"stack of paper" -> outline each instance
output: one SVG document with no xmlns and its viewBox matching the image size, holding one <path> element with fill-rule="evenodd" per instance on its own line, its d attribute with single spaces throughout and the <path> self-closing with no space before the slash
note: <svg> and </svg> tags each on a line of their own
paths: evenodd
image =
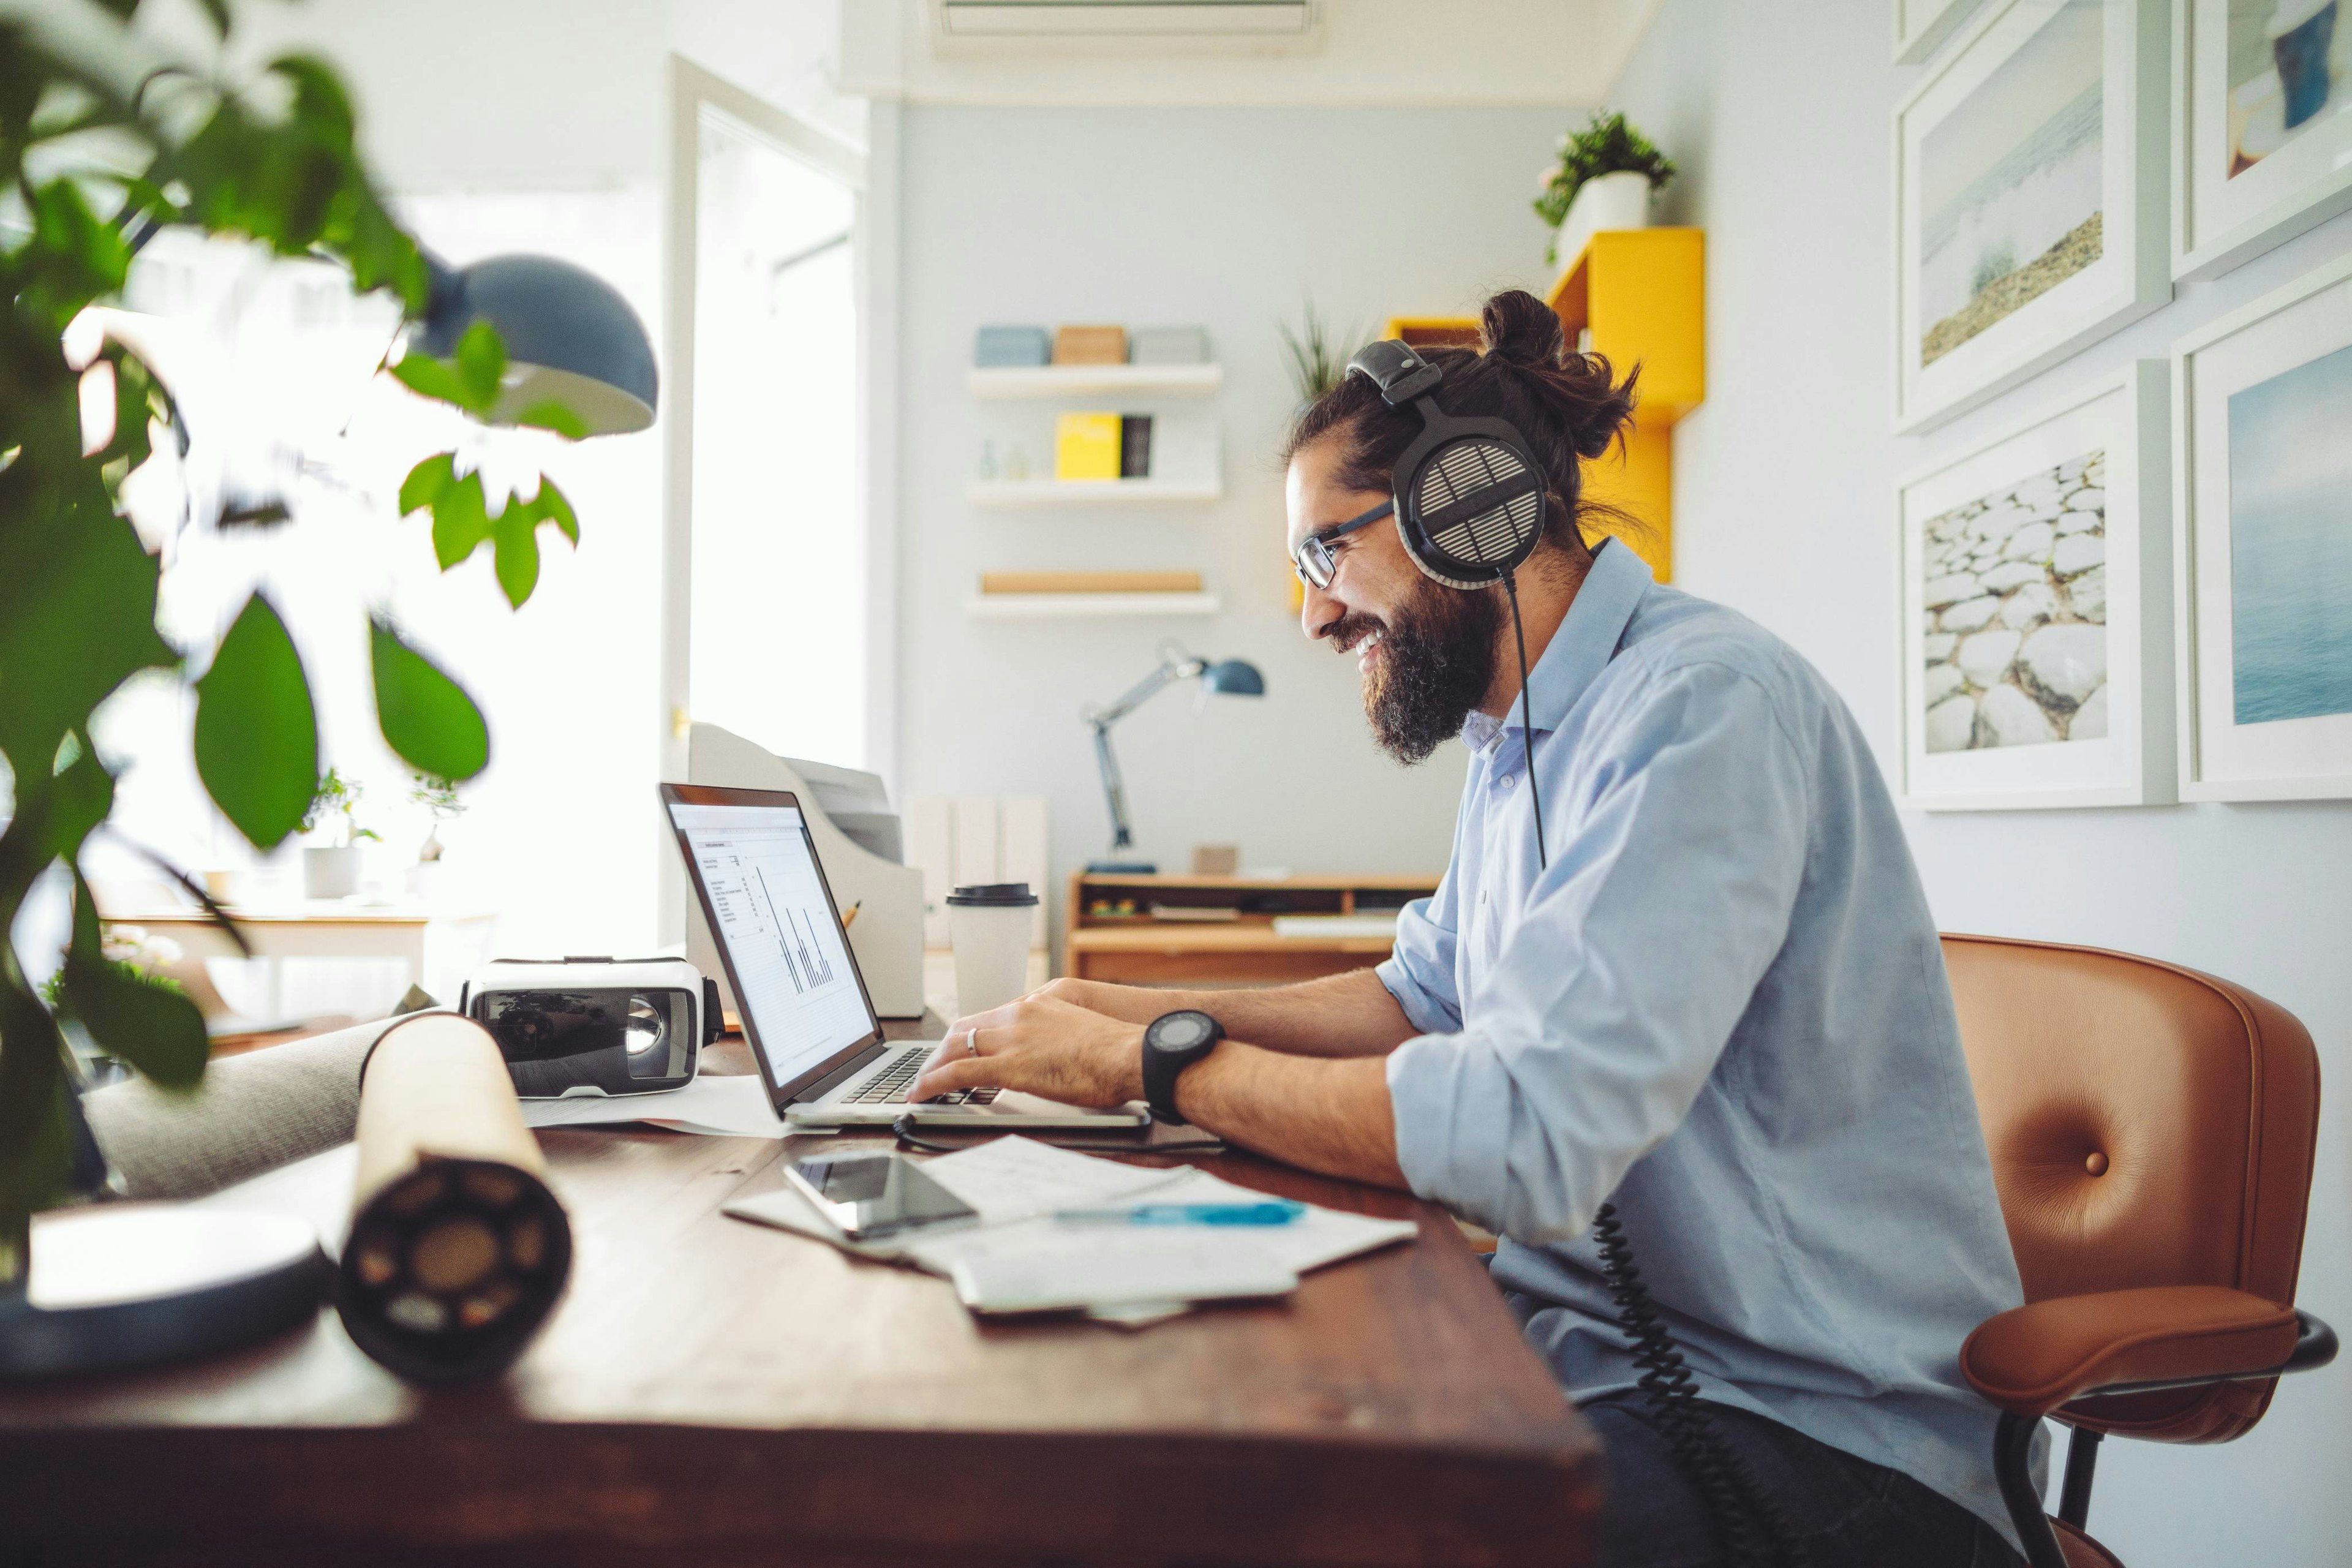
<svg viewBox="0 0 2352 1568">
<path fill-rule="evenodd" d="M 789 1187 L 729 1203 L 724 1212 L 830 1242 L 859 1256 L 909 1264 L 951 1279 L 966 1307 L 980 1314 L 1082 1310 L 1099 1319 L 1136 1326 L 1162 1321 L 1202 1300 L 1286 1294 L 1303 1272 L 1412 1237 L 1415 1226 L 1312 1207 L 1286 1226 L 1218 1226 L 1069 1224 L 1054 1217 L 1058 1210 L 1132 1208 L 1139 1205 L 1255 1203 L 1265 1196 L 1200 1171 L 1147 1169 L 1060 1150 L 1014 1135 L 927 1162 L 924 1170 L 979 1214 L 979 1226 L 927 1236 L 919 1233 L 867 1243 L 850 1241 Z"/>
<path fill-rule="evenodd" d="M 761 1079 L 756 1075 L 701 1074 L 678 1089 L 618 1097 L 583 1096 L 555 1100 L 526 1100 L 520 1102 L 526 1125 L 535 1128 L 604 1125 L 641 1122 L 674 1131 L 716 1136 L 744 1136 L 780 1139 L 791 1131 L 775 1114 Z"/>
</svg>

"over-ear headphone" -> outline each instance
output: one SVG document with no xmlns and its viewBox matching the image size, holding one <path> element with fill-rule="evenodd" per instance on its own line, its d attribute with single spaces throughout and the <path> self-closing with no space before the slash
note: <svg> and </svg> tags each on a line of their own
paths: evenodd
<svg viewBox="0 0 2352 1568">
<path fill-rule="evenodd" d="M 1415 407 L 1424 426 L 1397 460 L 1392 476 L 1395 526 L 1407 554 L 1425 575 L 1456 589 L 1479 589 L 1505 581 L 1531 556 L 1542 536 L 1545 513 L 1545 479 L 1525 439 L 1514 426 L 1502 419 L 1454 417 L 1433 401 L 1444 373 L 1400 340 L 1385 340 L 1365 346 L 1349 362 L 1349 374 L 1367 376 L 1391 408 Z"/>
<path fill-rule="evenodd" d="M 1385 340 L 1368 345 L 1349 360 L 1349 374 L 1367 376 L 1391 410 L 1412 405 L 1421 414 L 1424 426 L 1397 460 L 1392 474 L 1393 517 L 1405 552 L 1426 576 L 1455 589 L 1476 590 L 1501 584 L 1508 598 L 1518 657 L 1522 728 L 1531 748 L 1533 732 L 1527 654 L 1514 574 L 1532 554 L 1542 536 L 1546 503 L 1544 478 L 1525 439 L 1511 423 L 1498 418 L 1458 417 L 1446 414 L 1433 399 L 1444 372 L 1400 340 Z M 1539 866 L 1549 868 L 1535 770 L 1526 769 Z"/>
</svg>

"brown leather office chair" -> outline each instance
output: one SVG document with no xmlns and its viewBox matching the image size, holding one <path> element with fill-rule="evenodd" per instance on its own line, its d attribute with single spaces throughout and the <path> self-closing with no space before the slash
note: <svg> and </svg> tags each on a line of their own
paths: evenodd
<svg viewBox="0 0 2352 1568">
<path fill-rule="evenodd" d="M 2121 1568 L 2084 1529 L 2098 1443 L 2105 1433 L 2181 1443 L 2228 1441 L 2250 1430 L 2267 1406 L 2278 1374 L 2326 1364 L 2336 1349 L 2328 1326 L 2293 1309 L 2317 1127 L 2318 1065 L 2309 1035 L 2292 1015 L 2247 990 L 2185 968 L 2114 952 L 2000 939 L 1947 935 L 1943 944 L 1963 1040 L 2027 1304 L 1987 1321 L 1965 1342 L 1960 1363 L 1972 1386 L 2002 1411 L 1995 1443 L 1996 1475 L 2033 1568 Z M 2058 1516 L 2050 1520 L 2030 1476 L 2031 1443 L 2044 1415 L 2072 1427 Z"/>
</svg>

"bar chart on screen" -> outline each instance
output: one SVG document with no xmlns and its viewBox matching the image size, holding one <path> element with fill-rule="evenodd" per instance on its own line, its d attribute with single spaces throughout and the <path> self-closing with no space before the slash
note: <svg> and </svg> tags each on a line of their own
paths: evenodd
<svg viewBox="0 0 2352 1568">
<path fill-rule="evenodd" d="M 729 956 L 739 998 L 780 1083 L 803 1063 L 819 1059 L 875 1028 L 799 814 L 788 807 L 753 812 L 735 810 L 725 823 L 683 822 L 709 903 L 714 932 Z"/>
</svg>

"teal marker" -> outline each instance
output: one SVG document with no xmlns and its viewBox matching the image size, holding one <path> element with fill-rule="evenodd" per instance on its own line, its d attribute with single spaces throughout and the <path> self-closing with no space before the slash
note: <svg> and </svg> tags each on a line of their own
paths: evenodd
<svg viewBox="0 0 2352 1568">
<path fill-rule="evenodd" d="M 1287 1200 L 1267 1200 L 1263 1202 L 1226 1204 L 1147 1204 L 1127 1208 L 1069 1209 L 1055 1212 L 1056 1222 L 1076 1225 L 1176 1226 L 1188 1225 L 1266 1226 L 1290 1224 L 1306 1213 L 1306 1205 Z"/>
</svg>

